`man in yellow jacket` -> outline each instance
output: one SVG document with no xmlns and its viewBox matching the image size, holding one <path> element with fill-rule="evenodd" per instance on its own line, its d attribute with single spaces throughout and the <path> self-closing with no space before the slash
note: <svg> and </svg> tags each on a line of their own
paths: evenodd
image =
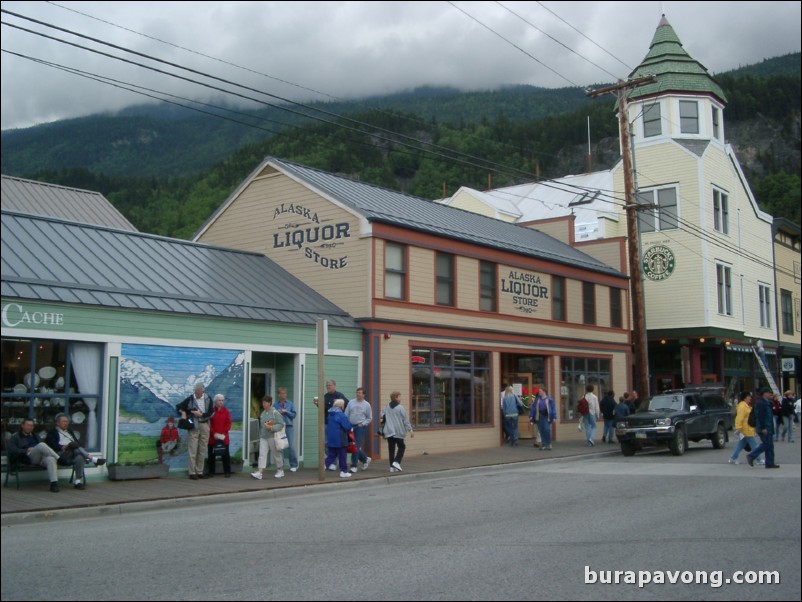
<svg viewBox="0 0 802 602">
<path fill-rule="evenodd" d="M 748 424 L 748 418 L 752 410 L 753 397 L 751 393 L 747 392 L 742 392 L 736 409 L 735 430 L 739 437 L 739 440 L 731 456 L 727 462 L 731 464 L 739 464 L 738 457 L 741 452 L 748 445 L 755 450 L 758 446 L 755 427 Z M 760 464 L 764 462 L 761 458 L 756 461 Z"/>
</svg>

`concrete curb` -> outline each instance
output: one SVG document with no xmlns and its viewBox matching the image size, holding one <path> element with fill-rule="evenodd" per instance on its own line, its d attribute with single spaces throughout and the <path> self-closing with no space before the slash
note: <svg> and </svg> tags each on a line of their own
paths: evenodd
<svg viewBox="0 0 802 602">
<path fill-rule="evenodd" d="M 121 516 L 135 513 L 188 508 L 211 504 L 220 504 L 253 500 L 273 500 L 303 495 L 324 493 L 323 487 L 335 487 L 339 490 L 345 488 L 358 488 L 398 484 L 413 480 L 420 481 L 441 479 L 477 471 L 526 464 L 547 463 L 587 459 L 589 455 L 572 455 L 533 459 L 489 465 L 443 469 L 431 471 L 372 476 L 354 481 L 331 481 L 299 484 L 272 489 L 241 491 L 161 499 L 39 511 L 6 513 L 0 517 L 0 527 L 19 525 L 60 520 L 77 520 L 91 518 Z M 621 455 L 618 449 L 594 453 L 591 457 Z"/>
</svg>

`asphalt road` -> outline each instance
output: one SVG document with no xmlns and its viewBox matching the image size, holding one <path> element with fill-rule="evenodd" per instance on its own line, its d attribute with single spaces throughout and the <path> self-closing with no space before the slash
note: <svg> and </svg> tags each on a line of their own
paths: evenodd
<svg viewBox="0 0 802 602">
<path fill-rule="evenodd" d="M 2 530 L 2 599 L 161 600 L 333 600 L 548 599 L 585 600 L 746 599 L 777 600 L 800 599 L 800 444 L 777 444 L 779 471 L 725 464 L 731 448 L 718 451 L 695 445 L 680 459 L 663 452 L 626 457 L 616 456 L 518 464 L 379 482 L 343 483 L 344 487 L 302 490 L 280 499 L 239 501 L 234 495 L 229 503 L 126 515 L 6 526 Z M 781 583 L 742 585 L 725 582 L 740 577 L 735 571 L 774 571 Z M 660 579 L 668 583 L 640 585 L 625 580 Z M 601 584 L 598 579 L 613 578 L 618 570 L 620 584 Z M 682 583 L 702 575 L 706 571 L 707 584 Z"/>
</svg>

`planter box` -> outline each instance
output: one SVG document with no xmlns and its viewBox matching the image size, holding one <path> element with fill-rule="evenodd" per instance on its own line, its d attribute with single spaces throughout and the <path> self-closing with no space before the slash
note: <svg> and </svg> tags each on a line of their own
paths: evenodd
<svg viewBox="0 0 802 602">
<path fill-rule="evenodd" d="M 107 466 L 109 479 L 115 481 L 159 478 L 168 476 L 170 468 L 168 464 L 154 464 L 142 466 Z"/>
</svg>

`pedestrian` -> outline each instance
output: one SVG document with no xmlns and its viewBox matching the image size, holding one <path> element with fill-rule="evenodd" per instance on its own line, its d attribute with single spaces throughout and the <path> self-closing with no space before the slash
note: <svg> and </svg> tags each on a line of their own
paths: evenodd
<svg viewBox="0 0 802 602">
<path fill-rule="evenodd" d="M 597 426 L 597 421 L 600 415 L 599 403 L 597 397 L 594 393 L 594 385 L 590 384 L 586 386 L 586 392 L 583 398 L 586 403 L 586 412 L 580 411 L 583 416 L 583 422 L 588 446 L 595 446 L 594 440 Z M 585 410 L 585 405 L 580 406 Z M 581 405 L 582 400 L 579 401 Z"/>
<path fill-rule="evenodd" d="M 63 413 L 58 413 L 55 418 L 56 427 L 46 435 L 46 444 L 59 455 L 58 464 L 66 466 L 74 466 L 75 474 L 74 487 L 81 490 L 85 489 L 85 463 L 94 463 L 98 466 L 105 464 L 106 460 L 102 458 L 96 458 L 78 443 L 78 436 L 69 428 L 70 417 Z"/>
<path fill-rule="evenodd" d="M 330 409 L 332 408 L 335 400 L 342 399 L 345 405 L 347 399 L 345 395 L 336 390 L 336 381 L 332 379 L 326 381 L 325 385 L 326 389 L 326 393 L 324 395 L 324 418 L 326 425 L 328 422 Z M 315 397 L 314 405 L 318 406 L 318 402 Z"/>
<path fill-rule="evenodd" d="M 391 401 L 383 410 L 381 414 L 383 425 L 382 433 L 388 442 L 390 472 L 402 472 L 401 463 L 406 449 L 405 438 L 407 433 L 414 437 L 413 429 L 408 419 L 406 411 L 400 400 L 402 394 L 398 391 L 393 391 L 390 396 Z"/>
<path fill-rule="evenodd" d="M 639 409 L 640 405 L 640 400 L 639 395 L 637 390 L 633 390 L 630 395 L 628 401 L 630 408 L 630 414 L 635 413 Z"/>
<path fill-rule="evenodd" d="M 779 439 L 780 428 L 782 424 L 781 411 L 782 413 L 782 403 L 779 395 L 773 394 L 771 398 L 774 432 L 774 440 L 776 443 Z"/>
<path fill-rule="evenodd" d="M 501 410 L 502 421 L 502 428 L 503 438 L 504 442 L 509 442 L 510 436 L 507 429 L 507 422 L 503 419 L 504 413 L 504 398 L 508 384 L 503 382 L 501 389 L 499 397 L 499 406 Z"/>
<path fill-rule="evenodd" d="M 745 449 L 747 445 L 753 450 L 759 448 L 755 438 L 756 432 L 755 427 L 748 425 L 748 418 L 752 410 L 753 404 L 753 397 L 751 392 L 745 391 L 740 394 L 740 400 L 736 408 L 735 431 L 738 434 L 739 440 L 733 452 L 729 458 L 727 463 L 734 464 L 739 464 L 738 457 L 741 451 Z M 761 463 L 760 458 L 756 462 Z"/>
<path fill-rule="evenodd" d="M 519 397 L 515 394 L 512 386 L 507 386 L 502 402 L 502 411 L 504 419 L 504 423 L 508 436 L 508 442 L 511 447 L 517 446 L 517 442 L 519 438 L 519 414 L 523 405 Z"/>
<path fill-rule="evenodd" d="M 164 427 L 162 428 L 159 439 L 156 443 L 158 459 L 159 464 L 163 463 L 163 455 L 165 451 L 172 456 L 176 453 L 180 439 L 180 434 L 175 425 L 175 417 L 169 416 Z"/>
<path fill-rule="evenodd" d="M 802 415 L 802 400 L 799 399 L 801 398 L 797 398 L 795 402 L 795 421 L 798 425 L 799 423 L 802 418 L 801 413 Z"/>
<path fill-rule="evenodd" d="M 604 428 L 602 440 L 612 444 L 614 441 L 614 435 L 616 418 L 615 417 L 616 404 L 614 391 L 609 390 L 599 403 L 600 410 L 604 420 Z"/>
<path fill-rule="evenodd" d="M 341 399 L 335 399 L 329 413 L 329 419 L 327 423 L 325 432 L 327 453 L 325 463 L 327 470 L 335 470 L 339 465 L 341 479 L 351 477 L 347 463 L 347 449 L 349 442 L 348 434 L 352 431 L 352 425 L 344 413 L 345 401 Z"/>
<path fill-rule="evenodd" d="M 781 441 L 786 440 L 786 434 L 788 443 L 793 443 L 793 427 L 796 401 L 791 390 L 786 390 L 781 401 L 781 417 L 783 426 L 780 438 Z"/>
<path fill-rule="evenodd" d="M 37 465 L 44 467 L 47 471 L 50 484 L 50 491 L 55 493 L 59 492 L 58 481 L 58 466 L 59 454 L 44 442 L 40 442 L 34 433 L 34 421 L 30 418 L 25 418 L 20 426 L 20 430 L 8 439 L 8 453 L 15 458 L 20 464 Z"/>
<path fill-rule="evenodd" d="M 221 457 L 225 479 L 231 476 L 230 454 L 229 447 L 230 441 L 229 434 L 232 424 L 231 414 L 225 406 L 225 397 L 221 393 L 214 396 L 214 413 L 211 418 L 210 423 L 210 438 L 208 448 L 208 474 L 210 478 L 215 476 L 216 460 L 217 456 Z"/>
<path fill-rule="evenodd" d="M 765 453 L 765 469 L 780 468 L 774 461 L 773 419 L 772 400 L 772 394 L 771 389 L 765 387 L 760 391 L 761 397 L 757 401 L 755 408 L 755 414 L 756 430 L 761 440 L 761 444 L 757 448 L 753 448 L 751 452 L 746 456 L 750 466 L 753 466 L 755 460 L 761 453 Z"/>
<path fill-rule="evenodd" d="M 546 390 L 541 387 L 538 391 L 537 397 L 530 409 L 530 422 L 534 424 L 539 434 L 541 443 L 541 450 L 548 451 L 552 450 L 552 424 L 556 418 L 556 407 L 553 399 L 549 397 Z"/>
<path fill-rule="evenodd" d="M 214 411 L 214 405 L 209 395 L 205 393 L 205 385 L 201 382 L 197 382 L 194 387 L 194 393 L 178 404 L 176 408 L 182 418 L 186 419 L 191 415 L 193 419 L 193 428 L 188 430 L 188 475 L 190 479 L 195 480 L 208 477 L 203 471 L 210 434 L 209 421 Z"/>
<path fill-rule="evenodd" d="M 265 395 L 262 400 L 262 404 L 263 410 L 260 416 L 260 431 L 258 465 L 258 470 L 250 474 L 255 479 L 261 480 L 268 464 L 268 455 L 271 453 L 276 466 L 275 478 L 280 478 L 284 477 L 283 465 L 283 455 L 277 448 L 275 440 L 274 433 L 281 431 L 284 427 L 284 422 L 282 416 L 273 406 L 273 398 L 269 395 Z"/>
<path fill-rule="evenodd" d="M 299 466 L 297 454 L 294 443 L 294 420 L 297 415 L 293 402 L 287 398 L 288 391 L 286 387 L 280 387 L 278 390 L 278 401 L 275 408 L 281 413 L 285 426 L 285 433 L 289 444 L 287 448 L 289 463 L 291 472 L 296 472 Z"/>
<path fill-rule="evenodd" d="M 345 415 L 349 420 L 354 432 L 357 452 L 351 454 L 351 472 L 355 473 L 358 469 L 358 463 L 362 462 L 363 471 L 367 469 L 372 459 L 363 452 L 364 442 L 369 439 L 369 426 L 372 422 L 372 408 L 369 402 L 365 398 L 365 390 L 362 386 L 356 389 L 356 398 L 349 401 L 345 409 Z"/>
</svg>

